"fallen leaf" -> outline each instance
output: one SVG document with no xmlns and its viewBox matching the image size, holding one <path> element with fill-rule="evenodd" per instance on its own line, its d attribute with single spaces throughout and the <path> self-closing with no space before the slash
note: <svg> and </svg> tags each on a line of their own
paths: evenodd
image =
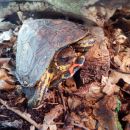
<svg viewBox="0 0 130 130">
<path fill-rule="evenodd" d="M 114 130 L 118 130 L 117 125 L 117 121 L 115 113 L 116 115 L 116 113 L 112 111 L 112 110 L 107 107 L 106 103 L 108 102 L 109 98 L 110 97 L 105 97 L 107 98 L 104 98 L 94 105 L 96 105 L 96 107 L 93 111 L 93 115 L 94 114 L 96 119 L 97 119 L 99 123 L 101 128 L 104 129 Z"/>
<path fill-rule="evenodd" d="M 99 81 L 100 83 L 102 76 L 102 75 L 107 76 L 108 76 L 108 72 L 110 68 L 110 59 L 109 52 L 107 48 L 106 41 L 102 41 L 102 43 L 97 43 L 91 48 L 90 48 L 88 52 L 87 51 L 85 58 L 86 56 L 85 62 L 81 70 L 80 75 L 81 79 L 83 83 L 83 84 L 92 82 L 93 81 Z"/>
<path fill-rule="evenodd" d="M 0 90 L 10 90 L 15 88 L 16 86 L 15 85 L 15 81 L 12 76 L 8 74 L 8 71 L 4 69 L 0 69 Z"/>
<path fill-rule="evenodd" d="M 16 98 L 15 105 L 20 104 L 21 104 L 27 99 L 24 97 L 18 97 L 18 98 L 17 100 Z"/>
<path fill-rule="evenodd" d="M 93 100 L 97 99 L 96 100 L 104 95 L 103 94 L 102 92 L 101 94 L 102 85 L 101 84 L 97 82 L 92 82 L 94 83 L 86 84 L 82 87 L 77 90 L 74 94 L 78 95 L 82 97 L 85 97 L 87 99 L 85 100 L 90 100 L 95 99 Z"/>
<path fill-rule="evenodd" d="M 35 130 L 35 126 L 31 125 L 30 128 L 30 130 Z"/>
<path fill-rule="evenodd" d="M 65 126 L 65 128 L 58 128 L 58 130 L 73 130 L 74 129 L 74 126 L 72 125 L 67 125 L 69 126 Z M 76 129 L 75 127 L 75 130 L 79 130 L 80 129 Z"/>
<path fill-rule="evenodd" d="M 130 114 L 126 115 L 125 118 L 124 116 L 122 120 L 124 121 L 128 121 L 126 122 L 130 123 Z"/>
<path fill-rule="evenodd" d="M 4 64 L 8 64 L 11 59 L 9 58 L 0 58 L 0 67 L 4 65 Z"/>
<path fill-rule="evenodd" d="M 88 116 L 84 122 L 86 127 L 90 129 L 91 130 L 97 129 L 96 128 L 96 121 L 93 117 L 92 119 L 92 116 Z"/>
<path fill-rule="evenodd" d="M 118 100 L 116 96 L 113 95 L 109 97 L 106 104 L 106 107 L 111 110 L 115 111 L 117 107 L 117 100 Z"/>
<path fill-rule="evenodd" d="M 4 22 L 6 21 L 0 21 L 0 30 L 7 31 L 12 28 L 14 29 L 16 25 L 11 23 L 12 22 L 6 22 L 8 21 Z"/>
<path fill-rule="evenodd" d="M 113 35 L 114 39 L 113 44 L 126 44 L 126 43 L 128 39 L 127 38 L 121 29 L 117 28 L 119 29 L 115 29 Z"/>
<path fill-rule="evenodd" d="M 11 90 L 15 88 L 15 85 L 12 85 L 3 80 L 0 80 L 0 90 L 7 90 L 5 91 L 10 90 Z"/>
<path fill-rule="evenodd" d="M 130 85 L 126 83 L 126 85 L 125 83 L 122 89 L 123 91 L 128 92 L 126 93 L 130 95 Z"/>
<path fill-rule="evenodd" d="M 73 97 L 69 97 L 68 99 L 68 103 L 69 109 L 73 110 L 80 105 L 81 105 L 81 100 L 79 98 Z"/>
<path fill-rule="evenodd" d="M 0 43 L 3 43 L 5 41 L 10 41 L 12 36 L 13 36 L 13 31 L 10 29 L 9 31 L 5 31 L 1 34 L 0 35 Z"/>
<path fill-rule="evenodd" d="M 75 122 L 73 123 L 79 124 L 84 126 L 84 125 L 80 116 L 74 112 L 71 112 L 69 119 L 70 119 L 70 122 Z"/>
<path fill-rule="evenodd" d="M 57 130 L 57 127 L 55 123 L 54 124 L 54 119 L 58 118 L 63 112 L 63 106 L 62 105 L 58 105 L 56 106 L 52 109 L 51 110 L 50 112 L 45 115 L 43 124 L 41 130 L 47 130 L 49 128 L 51 130 Z"/>
<path fill-rule="evenodd" d="M 126 73 L 130 72 L 130 48 L 126 48 L 128 49 L 124 52 L 121 52 L 117 55 L 114 57 L 114 62 L 119 66 L 119 70 L 123 72 L 127 72 Z"/>
<path fill-rule="evenodd" d="M 109 79 L 108 77 L 104 77 L 103 75 L 102 80 L 102 85 L 104 86 L 102 92 L 108 95 L 111 95 L 115 93 L 118 93 L 120 89 L 119 86 L 115 85 L 117 84 L 112 84 Z"/>
<path fill-rule="evenodd" d="M 130 130 L 130 123 L 127 123 L 125 129 L 126 130 Z"/>
<path fill-rule="evenodd" d="M 115 84 L 119 82 L 118 81 L 121 79 L 123 79 L 123 81 L 129 84 L 130 84 L 130 79 L 129 81 L 130 77 L 130 74 L 128 74 L 116 71 L 117 70 L 111 70 L 109 77 L 109 79 L 108 79 L 111 84 Z"/>
</svg>

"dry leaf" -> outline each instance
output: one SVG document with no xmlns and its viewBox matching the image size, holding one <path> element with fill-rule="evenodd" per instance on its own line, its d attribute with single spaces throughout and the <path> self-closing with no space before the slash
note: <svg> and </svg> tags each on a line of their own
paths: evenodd
<svg viewBox="0 0 130 130">
<path fill-rule="evenodd" d="M 126 121 L 129 123 L 130 123 L 130 114 L 127 115 L 121 120 Z"/>
<path fill-rule="evenodd" d="M 20 104 L 21 104 L 27 99 L 24 97 L 19 97 L 17 100 L 16 98 L 15 105 Z"/>
<path fill-rule="evenodd" d="M 4 69 L 0 69 L 0 90 L 10 90 L 15 88 L 16 86 L 15 87 L 15 82 L 12 76 L 7 73 L 9 72 Z"/>
<path fill-rule="evenodd" d="M 81 100 L 78 98 L 74 97 L 70 98 L 69 96 L 68 101 L 68 105 L 71 110 L 75 109 L 77 107 L 81 104 Z"/>
<path fill-rule="evenodd" d="M 0 58 L 0 67 L 4 65 L 4 64 L 8 64 L 11 59 L 9 58 Z"/>
<path fill-rule="evenodd" d="M 116 125 L 117 121 L 115 117 L 116 116 L 114 112 L 110 109 L 106 106 L 108 105 L 106 105 L 109 99 L 107 96 L 106 98 L 104 98 L 97 103 L 96 102 L 96 107 L 93 111 L 93 115 L 94 114 L 96 119 L 97 119 L 99 123 L 101 128 L 103 129 L 114 130 L 118 130 L 117 126 L 116 128 L 117 124 Z M 113 103 L 112 101 L 111 103 Z"/>
<path fill-rule="evenodd" d="M 10 41 L 13 35 L 13 31 L 11 29 L 8 31 L 6 31 L 1 34 L 0 35 L 0 43 L 3 43 L 3 41 Z"/>
<path fill-rule="evenodd" d="M 83 97 L 84 97 L 88 100 L 97 99 L 103 96 L 103 94 L 101 92 L 101 88 L 102 88 L 101 84 L 97 82 L 92 82 L 94 83 L 87 84 L 82 87 L 75 92 L 75 94 L 80 96 Z"/>
<path fill-rule="evenodd" d="M 130 115 L 129 117 L 130 110 L 129 106 L 130 102 L 129 98 L 130 92 L 130 74 L 121 73 L 121 71 L 126 72 L 126 73 L 130 72 L 130 36 L 130 10 L 125 11 L 117 10 L 121 14 L 116 14 L 115 19 L 113 24 L 112 17 L 109 21 L 105 21 L 115 12 L 109 8 L 106 9 L 102 6 L 98 8 L 94 6 L 90 6 L 90 9 L 88 6 L 88 12 L 84 12 L 90 19 L 97 22 L 100 27 L 94 26 L 89 27 L 90 38 L 92 38 L 96 43 L 86 54 L 82 53 L 85 55 L 85 62 L 79 72 L 75 74 L 74 81 L 73 77 L 64 81 L 60 84 L 58 89 L 52 87 L 48 89 L 49 91 L 44 95 L 44 99 L 39 107 L 32 109 L 29 108 L 29 113 L 21 112 L 26 110 L 26 103 L 23 107 L 23 102 L 26 101 L 24 97 L 19 96 L 15 91 L 1 93 L 1 97 L 8 100 L 7 102 L 0 100 L 1 107 L 0 110 L 3 114 L 0 115 L 0 120 L 9 117 L 11 121 L 16 118 L 25 120 L 23 123 L 23 127 L 27 126 L 27 128 L 22 128 L 32 130 L 36 129 L 41 130 L 90 130 L 95 129 L 102 130 L 106 129 L 113 130 L 117 130 L 116 125 L 116 120 L 117 114 L 114 112 L 117 107 L 117 97 L 113 95 L 116 93 L 119 98 L 120 96 L 122 103 L 122 107 L 120 113 L 121 117 L 126 115 L 122 120 L 127 122 L 122 124 L 125 130 L 129 130 L 130 126 Z M 18 33 L 20 26 L 18 26 L 12 34 L 8 31 L 0 33 L 0 56 L 3 58 L 0 58 L 0 90 L 8 90 L 12 89 L 16 87 L 15 82 L 13 78 L 13 71 L 11 71 L 10 63 L 14 61 L 16 51 L 16 42 Z M 78 45 L 72 46 L 70 53 L 67 48 L 66 52 L 62 50 L 62 56 L 67 53 L 76 59 L 75 50 L 81 51 L 82 47 L 79 50 L 77 49 Z M 63 72 L 58 70 L 53 80 L 57 80 Z M 54 60 L 60 60 L 60 53 L 58 53 Z M 81 84 L 76 78 L 80 77 L 83 84 Z M 64 65 L 64 63 L 58 61 L 58 65 Z M 123 85 L 118 82 L 121 79 L 123 79 Z M 16 105 L 23 111 L 15 109 Z M 50 112 L 46 113 L 49 107 Z M 9 110 L 5 111 L 5 106 Z M 12 110 L 11 114 L 7 111 Z M 121 88 L 115 84 L 121 85 Z M 44 116 L 44 120 L 40 118 Z M 33 117 L 36 121 L 36 122 L 32 119 Z M 111 68 L 109 67 L 111 62 Z M 10 106 L 7 106 L 9 102 Z M 12 114 L 13 111 L 16 114 Z M 17 118 L 19 114 L 20 118 Z M 14 116 L 17 114 L 17 117 Z M 59 104 L 63 103 L 63 105 Z"/>
<path fill-rule="evenodd" d="M 35 130 L 35 126 L 31 125 L 30 128 L 30 130 Z"/>
<path fill-rule="evenodd" d="M 0 80 L 0 90 L 7 90 L 5 91 L 10 90 L 11 90 L 15 88 L 15 85 L 12 85 L 3 80 Z"/>
<path fill-rule="evenodd" d="M 130 94 L 130 85 L 126 83 L 126 85 L 125 83 L 122 89 L 123 90 L 126 92 L 128 93 L 126 94 Z"/>
<path fill-rule="evenodd" d="M 93 116 L 88 116 L 84 122 L 86 127 L 90 129 L 91 130 L 97 129 L 96 128 L 96 120 L 91 117 Z"/>
<path fill-rule="evenodd" d="M 5 30 L 6 31 L 12 28 L 14 29 L 16 25 L 11 23 L 12 22 L 6 21 L 0 21 L 0 30 Z"/>
<path fill-rule="evenodd" d="M 124 35 L 122 30 L 118 28 L 119 29 L 115 29 L 113 36 L 115 38 L 113 42 L 113 44 L 125 44 L 127 41 L 128 40 L 126 36 Z"/>
<path fill-rule="evenodd" d="M 113 95 L 109 97 L 108 97 L 106 105 L 108 109 L 109 109 L 114 111 L 117 107 L 117 97 Z"/>
<path fill-rule="evenodd" d="M 69 126 L 65 126 L 65 128 L 58 128 L 58 130 L 73 130 L 74 128 L 74 126 L 72 125 L 67 125 Z M 74 129 L 77 130 L 79 129 Z"/>
<path fill-rule="evenodd" d="M 104 93 L 108 95 L 111 95 L 117 92 L 119 92 L 120 88 L 115 84 L 112 84 L 109 79 L 108 77 L 104 77 L 103 75 L 102 80 L 102 84 L 104 87 L 102 91 Z"/>
<path fill-rule="evenodd" d="M 83 66 L 81 71 L 80 76 L 82 80 L 83 84 L 91 82 L 96 80 L 100 81 L 102 77 L 102 75 L 107 76 L 108 74 L 108 73 L 110 66 L 110 59 L 109 52 L 106 45 L 105 41 L 101 42 L 103 43 L 98 43 L 93 46 L 87 53 L 85 57 L 86 57 L 85 62 Z"/>
<path fill-rule="evenodd" d="M 130 48 L 126 48 L 128 49 L 124 52 L 121 52 L 117 55 L 114 57 L 114 61 L 119 68 L 121 70 L 119 71 L 128 72 L 126 73 L 130 72 Z"/>
<path fill-rule="evenodd" d="M 55 123 L 54 124 L 54 119 L 58 118 L 63 112 L 63 106 L 62 105 L 58 105 L 54 107 L 50 112 L 46 114 L 44 118 L 44 122 L 42 126 L 41 130 L 47 130 L 49 128 L 51 130 L 57 130 L 57 127 Z"/>
<path fill-rule="evenodd" d="M 130 130 L 130 123 L 127 123 L 125 129 L 126 130 Z"/>
<path fill-rule="evenodd" d="M 71 122 L 74 122 L 78 124 L 82 124 L 83 126 L 83 122 L 81 120 L 80 116 L 73 112 L 71 112 L 70 118 Z"/>
<path fill-rule="evenodd" d="M 119 72 L 115 70 L 112 70 L 109 76 L 109 79 L 108 79 L 111 84 L 114 84 L 119 83 L 117 82 L 121 79 L 125 80 L 123 81 L 129 84 L 130 84 L 130 74 L 127 74 Z"/>
</svg>

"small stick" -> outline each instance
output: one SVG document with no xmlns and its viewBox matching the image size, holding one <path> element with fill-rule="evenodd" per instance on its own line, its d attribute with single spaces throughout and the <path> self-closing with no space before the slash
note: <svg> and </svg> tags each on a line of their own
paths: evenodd
<svg viewBox="0 0 130 130">
<path fill-rule="evenodd" d="M 59 86 L 57 88 L 61 98 L 63 104 L 64 110 L 65 112 L 67 109 L 65 103 L 65 101 L 62 93 Z"/>
<path fill-rule="evenodd" d="M 23 114 L 21 111 L 14 108 L 8 106 L 6 102 L 4 100 L 0 99 L 0 103 L 3 105 L 9 110 L 15 113 L 21 117 L 28 122 L 33 125 L 38 129 L 40 129 L 40 125 L 36 123 L 33 119 L 30 118 L 30 116 L 28 116 L 28 114 L 24 112 Z"/>
<path fill-rule="evenodd" d="M 130 93 L 125 90 L 121 88 L 120 87 L 121 90 L 129 95 L 130 95 Z"/>
<path fill-rule="evenodd" d="M 77 127 L 81 128 L 85 130 L 88 130 L 88 128 L 87 128 L 82 125 L 72 122 L 71 123 L 71 124 Z"/>
</svg>

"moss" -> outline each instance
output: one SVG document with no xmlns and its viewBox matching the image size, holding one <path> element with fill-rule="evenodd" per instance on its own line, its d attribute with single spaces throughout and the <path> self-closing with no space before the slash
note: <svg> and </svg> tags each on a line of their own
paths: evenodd
<svg viewBox="0 0 130 130">
<path fill-rule="evenodd" d="M 119 130 L 123 130 L 123 129 L 120 122 L 118 118 L 118 113 L 121 107 L 121 103 L 119 99 L 117 97 L 117 106 L 115 110 L 116 114 L 115 115 L 117 128 Z"/>
</svg>

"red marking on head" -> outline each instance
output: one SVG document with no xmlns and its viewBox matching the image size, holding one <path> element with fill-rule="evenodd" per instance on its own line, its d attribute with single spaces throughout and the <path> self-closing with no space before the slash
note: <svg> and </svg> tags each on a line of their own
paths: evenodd
<svg viewBox="0 0 130 130">
<path fill-rule="evenodd" d="M 73 64 L 69 69 L 70 74 L 73 75 L 74 75 L 74 68 L 77 67 L 81 67 L 81 64 Z"/>
</svg>

